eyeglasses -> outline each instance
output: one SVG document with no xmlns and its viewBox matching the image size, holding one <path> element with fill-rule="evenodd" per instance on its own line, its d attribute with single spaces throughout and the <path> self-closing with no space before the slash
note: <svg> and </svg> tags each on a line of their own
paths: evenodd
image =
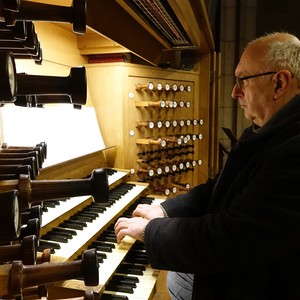
<svg viewBox="0 0 300 300">
<path fill-rule="evenodd" d="M 270 71 L 272 72 L 267 72 L 253 75 L 242 77 L 235 77 L 236 85 L 239 89 L 242 89 L 243 87 L 243 81 L 246 80 L 257 77 L 267 75 L 275 74 L 278 72 L 274 71 Z"/>
</svg>

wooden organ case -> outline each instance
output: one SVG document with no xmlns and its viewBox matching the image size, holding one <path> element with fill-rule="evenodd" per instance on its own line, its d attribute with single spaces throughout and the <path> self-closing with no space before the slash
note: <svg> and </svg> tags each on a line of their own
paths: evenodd
<svg viewBox="0 0 300 300">
<path fill-rule="evenodd" d="M 198 72 L 158 70 L 152 67 L 114 64 L 102 65 L 97 64 L 88 66 L 88 79 L 91 84 L 91 91 L 94 103 L 105 140 L 112 145 L 119 145 L 116 157 L 115 166 L 119 168 L 125 168 L 131 170 L 133 180 L 149 183 L 149 189 L 152 193 L 170 196 L 186 190 L 198 183 L 207 179 L 208 155 L 209 114 L 207 105 L 200 95 L 199 76 Z M 109 103 L 110 114 L 100 108 Z M 109 92 L 103 94 L 98 92 L 109 87 Z M 108 126 L 109 130 L 103 130 Z"/>
<path fill-rule="evenodd" d="M 219 58 L 215 53 L 204 1 L 200 0 L 188 0 L 183 7 L 180 0 L 160 1 L 172 8 L 187 35 L 190 44 L 185 46 L 173 46 L 142 20 L 129 3 L 139 1 L 111 1 L 87 0 L 87 32 L 83 35 L 70 37 L 70 26 L 65 24 L 37 23 L 37 32 L 41 36 L 47 58 L 58 65 L 84 64 L 87 74 L 88 100 L 86 105 L 94 108 L 105 145 L 104 149 L 41 169 L 38 180 L 87 178 L 94 169 L 107 168 L 111 203 L 107 206 L 94 202 L 91 197 L 82 196 L 53 203 L 43 215 L 39 249 L 41 252 L 48 247 L 52 248 L 51 260 L 56 263 L 77 260 L 86 249 L 97 248 L 99 256 L 99 284 L 94 287 L 86 286 L 80 277 L 48 286 L 48 299 L 56 299 L 83 296 L 88 289 L 92 289 L 97 299 L 168 299 L 166 294 L 160 295 L 156 287 L 159 270 L 153 270 L 148 263 L 142 244 L 127 237 L 120 245 L 116 244 L 112 228 L 115 221 L 122 215 L 129 216 L 138 203 L 156 203 L 185 192 L 190 188 L 205 181 L 217 171 L 218 88 Z M 110 53 L 117 53 L 117 57 L 132 57 L 132 62 L 105 62 Z M 187 68 L 182 61 L 185 51 L 192 53 L 193 65 Z M 84 213 L 85 226 L 73 220 Z M 32 2 L 56 3 L 70 5 L 69 1 L 36 1 Z M 100 55 L 105 59 L 100 63 L 88 59 Z M 70 238 L 57 233 L 66 227 Z M 57 33 L 60 44 L 56 46 L 52 34 Z M 112 14 L 120 21 L 116 26 L 110 19 Z M 70 60 L 68 47 L 75 48 Z M 53 70 L 46 59 L 46 68 Z M 51 237 L 53 233 L 57 235 L 53 241 Z"/>
</svg>

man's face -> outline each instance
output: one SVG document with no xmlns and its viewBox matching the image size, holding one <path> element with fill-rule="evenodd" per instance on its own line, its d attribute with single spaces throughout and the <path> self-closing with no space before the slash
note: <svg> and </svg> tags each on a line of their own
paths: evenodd
<svg viewBox="0 0 300 300">
<path fill-rule="evenodd" d="M 244 110 L 245 118 L 260 126 L 264 125 L 269 119 L 271 117 L 273 105 L 274 83 L 272 79 L 275 74 L 264 74 L 266 73 L 274 71 L 267 68 L 260 62 L 258 49 L 253 46 L 245 50 L 236 69 L 235 74 L 236 77 L 241 78 L 255 75 L 259 75 L 259 76 L 239 81 L 240 84 L 235 84 L 232 91 L 232 97 L 238 100 L 241 108 Z"/>
</svg>

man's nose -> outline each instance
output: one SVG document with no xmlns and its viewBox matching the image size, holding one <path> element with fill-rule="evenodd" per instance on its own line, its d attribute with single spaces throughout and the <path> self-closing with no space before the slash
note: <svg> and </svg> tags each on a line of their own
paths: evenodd
<svg viewBox="0 0 300 300">
<path fill-rule="evenodd" d="M 241 90 L 236 83 L 235 83 L 232 89 L 231 96 L 233 99 L 237 99 L 241 92 Z"/>
</svg>

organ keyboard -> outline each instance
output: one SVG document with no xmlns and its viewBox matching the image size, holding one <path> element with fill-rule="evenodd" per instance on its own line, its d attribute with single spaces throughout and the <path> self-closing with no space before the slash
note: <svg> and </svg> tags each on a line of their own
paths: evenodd
<svg viewBox="0 0 300 300">
<path fill-rule="evenodd" d="M 98 254 L 99 270 L 99 285 L 95 287 L 91 287 L 95 293 L 99 294 L 101 299 L 113 299 L 109 295 L 123 296 L 119 299 L 149 299 L 153 293 L 158 274 L 158 271 L 153 269 L 149 266 L 143 244 L 129 237 L 125 237 L 121 243 L 117 244 L 113 228 L 115 217 L 108 223 L 108 227 L 88 243 L 84 249 L 96 248 Z M 132 204 L 121 216 L 131 216 L 133 211 L 138 204 L 142 203 L 153 204 L 159 203 L 163 200 L 150 197 L 141 196 L 135 201 L 131 201 Z M 73 290 L 84 291 L 86 288 L 82 280 L 74 279 L 63 282 L 59 287 Z M 120 277 L 137 281 L 136 284 L 128 288 L 128 283 L 115 283 L 116 278 Z M 55 258 L 56 254 L 51 257 Z"/>
<path fill-rule="evenodd" d="M 107 284 L 100 299 L 102 300 L 109 299 L 126 299 L 130 300 L 147 299 L 151 299 L 153 292 L 153 288 L 155 285 L 157 278 L 157 272 L 150 267 L 147 262 L 144 262 L 145 266 L 141 263 L 135 266 L 137 268 L 132 268 L 133 263 L 127 262 L 125 257 L 124 261 L 116 271 Z M 129 250 L 128 257 L 132 253 Z M 134 244 L 132 248 L 136 247 Z"/>
<path fill-rule="evenodd" d="M 52 252 L 51 257 L 51 262 L 61 262 L 79 259 L 82 252 L 91 248 L 96 248 L 98 256 L 99 268 L 99 285 L 91 288 L 101 299 L 113 299 L 112 296 L 124 299 L 149 299 L 153 293 L 158 274 L 158 271 L 151 268 L 145 258 L 141 261 L 133 262 L 132 258 L 146 255 L 145 251 L 141 249 L 142 244 L 129 237 L 125 237 L 121 243 L 117 243 L 113 228 L 115 221 L 121 216 L 131 216 L 133 209 L 140 203 L 155 203 L 163 200 L 147 196 L 148 183 L 126 181 L 130 171 L 108 169 L 109 195 L 109 204 L 94 203 L 91 197 L 76 197 L 69 200 L 59 201 L 59 205 L 52 207 L 47 207 L 48 211 L 43 212 L 40 242 L 38 252 L 50 247 Z M 49 298 L 57 298 L 57 295 L 82 296 L 87 288 L 83 280 L 79 278 L 65 281 L 49 287 Z M 127 287 L 127 280 L 138 282 Z M 125 280 L 125 287 L 121 281 Z M 134 257 L 131 253 L 135 253 Z"/>
<path fill-rule="evenodd" d="M 44 235 L 41 232 L 40 245 L 40 249 L 44 244 L 48 247 L 52 247 L 55 254 L 52 260 L 59 261 L 64 261 L 76 257 L 84 246 L 98 234 L 113 219 L 117 218 L 143 191 L 145 191 L 148 185 L 146 184 L 121 183 L 110 191 L 109 200 L 109 204 L 105 205 L 92 202 L 81 210 L 71 215 L 69 219 L 61 220 L 58 228 L 65 228 L 69 233 L 71 229 L 73 233 L 72 237 L 67 242 L 63 243 L 57 241 L 57 234 L 53 233 L 52 237 L 54 240 L 46 240 Z M 90 216 L 89 212 L 95 214 L 95 218 L 89 222 L 86 216 Z M 45 237 L 48 238 L 49 234 Z"/>
<path fill-rule="evenodd" d="M 59 201 L 54 201 L 50 207 L 47 203 L 43 204 L 47 207 L 47 211 L 43 215 L 43 225 L 44 227 L 53 221 L 60 217 L 61 218 L 67 213 L 74 209 L 80 205 L 84 205 L 86 202 L 90 201 L 90 197 L 84 196 L 79 196 L 77 197 L 72 197 L 72 199 L 66 199 Z M 124 180 L 126 176 L 128 176 L 129 172 L 124 170 L 107 169 L 108 177 L 108 182 L 110 189 L 118 184 Z"/>
</svg>

